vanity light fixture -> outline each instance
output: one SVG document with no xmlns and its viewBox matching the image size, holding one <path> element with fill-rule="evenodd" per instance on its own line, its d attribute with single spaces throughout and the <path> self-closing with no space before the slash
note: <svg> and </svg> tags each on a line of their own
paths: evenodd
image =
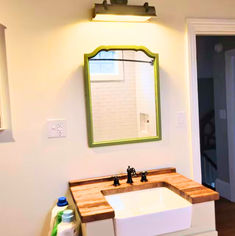
<svg viewBox="0 0 235 236">
<path fill-rule="evenodd" d="M 92 20 L 95 21 L 101 21 L 122 22 L 148 22 L 150 18 L 151 18 L 157 15 L 156 14 L 155 7 L 151 6 L 146 2 L 145 2 L 143 6 L 129 5 L 127 5 L 128 1 L 129 0 L 110 0 L 110 4 L 108 4 L 107 0 L 104 0 L 102 4 L 95 4 L 93 16 Z"/>
</svg>

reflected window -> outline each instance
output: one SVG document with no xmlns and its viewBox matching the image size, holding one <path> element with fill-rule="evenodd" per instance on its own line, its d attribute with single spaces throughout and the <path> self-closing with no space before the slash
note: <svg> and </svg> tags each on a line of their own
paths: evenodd
<svg viewBox="0 0 235 236">
<path fill-rule="evenodd" d="M 113 51 L 101 51 L 94 57 L 90 61 L 90 73 L 93 74 L 102 74 L 111 75 L 118 74 L 118 61 L 112 61 L 112 59 L 113 59 L 117 58 L 117 52 Z M 111 60 L 107 60 L 110 59 L 111 59 Z"/>
</svg>

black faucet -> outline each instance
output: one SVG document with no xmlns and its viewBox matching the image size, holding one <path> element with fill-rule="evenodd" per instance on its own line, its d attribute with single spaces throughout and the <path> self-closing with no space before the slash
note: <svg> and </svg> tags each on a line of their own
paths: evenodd
<svg viewBox="0 0 235 236">
<path fill-rule="evenodd" d="M 129 166 L 128 165 L 127 172 L 127 183 L 133 184 L 131 183 L 133 183 L 132 176 L 133 175 L 137 176 L 136 175 L 136 172 L 134 168 L 132 168 Z"/>
</svg>

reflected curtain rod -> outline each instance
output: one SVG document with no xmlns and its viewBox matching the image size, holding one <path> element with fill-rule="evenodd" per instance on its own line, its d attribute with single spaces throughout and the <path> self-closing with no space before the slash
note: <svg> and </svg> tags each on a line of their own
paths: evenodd
<svg viewBox="0 0 235 236">
<path fill-rule="evenodd" d="M 152 65 L 154 64 L 154 60 L 148 61 L 137 60 L 125 59 L 110 59 L 106 58 L 102 59 L 92 59 L 92 58 L 88 60 L 93 61 L 120 61 L 135 62 L 144 63 L 148 63 Z"/>
</svg>

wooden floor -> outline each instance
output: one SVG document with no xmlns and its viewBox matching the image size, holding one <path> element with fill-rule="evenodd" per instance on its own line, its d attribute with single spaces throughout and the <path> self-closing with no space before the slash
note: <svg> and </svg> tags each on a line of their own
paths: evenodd
<svg viewBox="0 0 235 236">
<path fill-rule="evenodd" d="M 235 236 L 235 203 L 233 203 L 225 199 L 221 198 L 220 200 L 216 201 L 215 205 L 216 215 L 216 226 L 218 233 L 219 231 L 219 236 Z"/>
</svg>

